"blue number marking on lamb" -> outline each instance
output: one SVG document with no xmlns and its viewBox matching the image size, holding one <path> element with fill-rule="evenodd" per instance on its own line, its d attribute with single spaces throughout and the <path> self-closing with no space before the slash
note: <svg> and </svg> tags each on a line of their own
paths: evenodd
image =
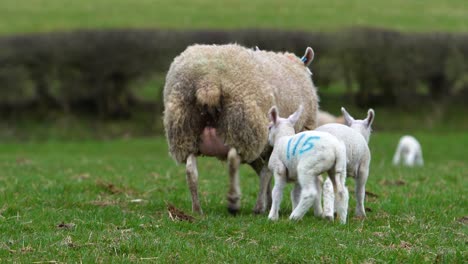
<svg viewBox="0 0 468 264">
<path fill-rule="evenodd" d="M 310 141 L 318 140 L 321 138 L 318 136 L 311 136 L 306 139 L 306 140 L 299 151 L 299 155 L 303 154 L 303 153 L 308 151 L 312 149 L 314 146 L 314 144 Z"/>
<path fill-rule="evenodd" d="M 299 144 L 302 139 L 303 137 L 304 139 L 305 134 L 302 134 L 297 141 L 293 149 L 292 155 L 293 157 L 296 153 L 296 150 Z"/>
<path fill-rule="evenodd" d="M 287 160 L 291 159 L 290 158 L 290 152 L 289 154 L 290 150 L 290 147 L 292 139 L 291 137 L 288 141 L 286 154 L 287 156 Z"/>
</svg>

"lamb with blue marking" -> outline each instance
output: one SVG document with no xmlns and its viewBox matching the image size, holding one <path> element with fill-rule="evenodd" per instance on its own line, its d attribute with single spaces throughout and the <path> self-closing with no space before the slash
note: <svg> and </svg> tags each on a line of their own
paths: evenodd
<svg viewBox="0 0 468 264">
<path fill-rule="evenodd" d="M 341 110 L 345 120 L 346 125 L 338 124 L 327 124 L 314 129 L 317 131 L 328 132 L 343 142 L 344 142 L 346 149 L 347 163 L 347 174 L 356 180 L 355 190 L 357 203 L 356 206 L 356 217 L 364 217 L 366 216 L 364 204 L 365 194 L 365 187 L 369 174 L 369 169 L 371 158 L 371 154 L 368 145 L 371 132 L 371 128 L 375 115 L 373 109 L 369 109 L 366 119 L 362 120 L 355 120 L 342 106 Z M 323 192 L 324 200 L 324 214 L 325 218 L 333 217 L 334 209 L 329 207 L 334 205 L 329 199 L 333 199 L 333 189 L 330 189 L 331 184 L 327 183 L 328 178 L 324 184 Z M 321 204 L 317 203 L 313 206 L 320 207 L 316 210 L 320 210 Z"/>
<path fill-rule="evenodd" d="M 335 200 L 338 217 L 341 223 L 346 223 L 348 203 L 348 191 L 345 185 L 346 173 L 346 152 L 345 145 L 329 133 L 317 131 L 307 131 L 295 134 L 294 126 L 302 113 L 302 104 L 297 111 L 287 118 L 281 118 L 275 105 L 269 111 L 270 122 L 268 140 L 273 149 L 268 165 L 274 176 L 275 184 L 272 193 L 272 205 L 268 218 L 276 221 L 279 217 L 279 209 L 284 188 L 287 182 L 296 182 L 291 194 L 294 209 L 289 218 L 293 220 L 300 220 L 305 214 L 321 197 L 319 191 L 321 182 L 320 175 L 327 171 L 336 189 L 336 196 Z M 314 207 L 315 216 L 322 216 L 321 207 Z"/>
</svg>

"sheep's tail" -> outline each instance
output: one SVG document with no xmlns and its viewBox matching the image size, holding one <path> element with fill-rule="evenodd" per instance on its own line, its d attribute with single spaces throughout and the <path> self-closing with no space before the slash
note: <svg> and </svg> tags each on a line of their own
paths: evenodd
<svg viewBox="0 0 468 264">
<path fill-rule="evenodd" d="M 335 171 L 340 175 L 340 179 L 336 179 L 341 181 L 344 186 L 346 178 L 346 173 L 347 173 L 346 169 L 347 163 L 346 165 L 347 159 L 346 152 L 346 148 L 345 143 L 338 139 L 339 143 L 335 150 L 336 159 L 335 164 Z"/>
<path fill-rule="evenodd" d="M 220 104 L 221 93 L 220 86 L 216 81 L 212 80 L 212 78 L 206 77 L 198 83 L 197 87 L 196 96 L 197 100 L 199 104 L 208 106 L 209 107 L 218 107 Z"/>
</svg>

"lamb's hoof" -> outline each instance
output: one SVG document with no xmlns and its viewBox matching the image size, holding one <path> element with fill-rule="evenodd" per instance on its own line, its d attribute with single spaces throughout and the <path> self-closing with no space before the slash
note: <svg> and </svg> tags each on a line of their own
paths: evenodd
<svg viewBox="0 0 468 264">
<path fill-rule="evenodd" d="M 302 219 L 302 217 L 294 215 L 291 215 L 289 218 L 289 220 L 294 221 L 298 221 Z"/>
<path fill-rule="evenodd" d="M 334 221 L 334 217 L 332 216 L 324 216 L 324 219 L 329 222 L 333 222 Z"/>
</svg>

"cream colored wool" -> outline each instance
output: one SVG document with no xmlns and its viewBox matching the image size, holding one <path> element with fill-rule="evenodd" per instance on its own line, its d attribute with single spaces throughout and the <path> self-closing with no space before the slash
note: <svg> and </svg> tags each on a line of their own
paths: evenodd
<svg viewBox="0 0 468 264">
<path fill-rule="evenodd" d="M 268 110 L 275 104 L 284 115 L 292 114 L 301 103 L 305 107 L 304 114 L 295 126 L 296 131 L 315 129 L 318 103 L 316 91 L 307 68 L 298 57 L 290 53 L 279 53 L 248 49 L 236 44 L 226 45 L 192 45 L 174 59 L 167 75 L 164 90 L 164 124 L 170 153 L 177 162 L 184 163 L 190 154 L 199 155 L 200 134 L 206 125 L 214 126 L 220 136 L 228 146 L 236 149 L 243 162 L 250 163 L 258 159 L 267 146 Z"/>
</svg>

